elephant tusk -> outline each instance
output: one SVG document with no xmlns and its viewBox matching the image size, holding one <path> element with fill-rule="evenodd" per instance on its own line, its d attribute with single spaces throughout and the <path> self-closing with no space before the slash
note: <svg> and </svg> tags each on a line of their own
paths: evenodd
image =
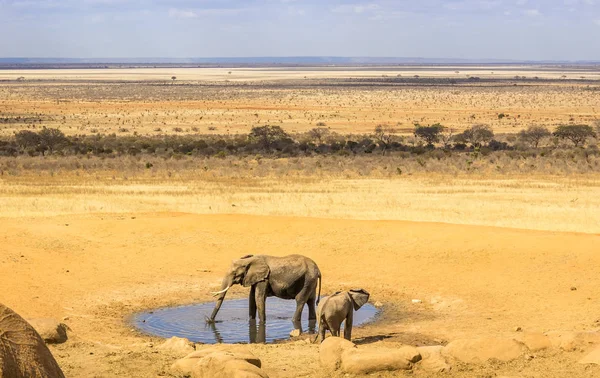
<svg viewBox="0 0 600 378">
<path fill-rule="evenodd" d="M 226 286 L 228 287 L 223 290 L 216 292 L 212 292 L 213 296 L 216 296 L 225 292 L 227 292 L 230 287 L 231 286 Z"/>
</svg>

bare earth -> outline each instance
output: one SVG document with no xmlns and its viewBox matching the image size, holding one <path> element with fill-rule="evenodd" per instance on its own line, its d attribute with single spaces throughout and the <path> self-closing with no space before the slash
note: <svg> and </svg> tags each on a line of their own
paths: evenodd
<svg viewBox="0 0 600 378">
<path fill-rule="evenodd" d="M 155 353 L 148 343 L 160 343 L 158 339 L 137 334 L 125 320 L 129 314 L 142 309 L 209 300 L 208 292 L 218 286 L 221 274 L 232 259 L 248 253 L 282 255 L 300 252 L 316 260 L 324 274 L 324 293 L 351 287 L 364 287 L 372 293 L 372 299 L 386 305 L 381 322 L 357 329 L 355 338 L 366 343 L 386 336 L 385 342 L 400 342 L 412 344 L 433 344 L 461 337 L 509 334 L 517 325 L 529 331 L 584 330 L 598 328 L 600 288 L 600 277 L 597 273 L 599 235 L 519 230 L 489 227 L 394 221 L 366 221 L 235 215 L 197 215 L 177 213 L 139 214 L 103 214 L 3 220 L 0 236 L 5 253 L 1 257 L 0 284 L 3 289 L 2 301 L 27 317 L 66 317 L 75 335 L 71 342 L 51 349 L 69 376 L 151 376 L 167 372 L 173 357 Z M 318 346 L 289 344 L 278 346 L 253 346 L 252 350 L 263 360 L 266 371 L 274 376 L 318 376 Z M 590 376 L 590 370 L 574 363 L 581 354 L 577 352 L 569 355 L 542 356 L 523 367 L 521 362 L 480 369 L 508 373 L 523 369 L 522 374 L 534 376 Z M 473 372 L 456 370 L 454 376 L 472 376 Z M 237 287 L 234 294 L 245 296 L 246 290 Z M 423 304 L 411 304 L 413 298 L 423 299 Z M 542 365 L 545 375 L 537 372 Z"/>
</svg>

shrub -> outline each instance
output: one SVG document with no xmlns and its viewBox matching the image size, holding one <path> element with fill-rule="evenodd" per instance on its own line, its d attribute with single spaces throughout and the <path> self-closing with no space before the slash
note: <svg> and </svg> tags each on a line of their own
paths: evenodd
<svg viewBox="0 0 600 378">
<path fill-rule="evenodd" d="M 526 129 L 519 132 L 518 136 L 520 141 L 529 144 L 532 148 L 537 148 L 539 144 L 542 140 L 551 136 L 552 135 L 546 127 L 542 126 L 532 125 Z"/>
<path fill-rule="evenodd" d="M 441 124 L 437 123 L 436 124 L 428 126 L 415 125 L 414 135 L 418 138 L 422 139 L 426 143 L 431 146 L 439 141 L 440 137 L 440 133 L 445 129 Z"/>
<path fill-rule="evenodd" d="M 494 135 L 493 131 L 491 127 L 487 125 L 479 124 L 481 125 L 474 125 L 456 136 L 455 139 L 457 142 L 468 143 L 475 147 L 479 147 L 488 143 L 493 139 Z"/>
<path fill-rule="evenodd" d="M 592 127 L 588 125 L 562 125 L 558 126 L 553 135 L 559 138 L 564 139 L 568 139 L 573 143 L 575 147 L 584 146 L 588 138 L 596 137 L 596 135 Z"/>
<path fill-rule="evenodd" d="M 282 142 L 284 145 L 289 143 L 291 139 L 287 133 L 279 126 L 275 126 L 265 125 L 266 126 L 254 127 L 252 128 L 248 138 L 250 142 L 256 144 L 260 148 L 268 151 L 273 149 L 277 149 L 276 146 L 281 148 Z"/>
<path fill-rule="evenodd" d="M 382 150 L 382 155 L 386 155 L 385 154 L 389 146 L 392 141 L 394 136 L 397 132 L 397 130 L 388 126 L 382 125 L 378 125 L 374 131 L 373 137 L 377 141 L 379 146 Z M 365 148 L 365 152 L 370 153 L 377 147 L 376 144 L 373 148 L 369 148 L 369 152 Z"/>
<path fill-rule="evenodd" d="M 319 127 L 311 129 L 308 133 L 309 137 L 314 141 L 318 143 L 320 143 L 324 140 L 322 139 L 329 134 L 329 129 L 328 129 L 324 127 L 323 127 Z M 321 126 L 325 126 L 325 124 L 321 122 L 316 125 L 320 126 L 321 123 L 323 125 Z"/>
</svg>

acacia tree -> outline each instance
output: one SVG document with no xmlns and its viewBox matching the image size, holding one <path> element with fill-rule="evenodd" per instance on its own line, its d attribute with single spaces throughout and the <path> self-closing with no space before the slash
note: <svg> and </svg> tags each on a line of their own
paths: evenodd
<svg viewBox="0 0 600 378">
<path fill-rule="evenodd" d="M 324 137 L 328 135 L 330 132 L 328 128 L 324 127 L 319 127 L 311 129 L 308 133 L 309 137 L 320 144 L 321 144 Z"/>
<path fill-rule="evenodd" d="M 433 144 L 439 142 L 441 132 L 445 129 L 441 124 L 437 123 L 429 126 L 422 126 L 418 124 L 415 125 L 414 135 L 419 138 L 424 140 L 429 146 L 433 146 Z"/>
<path fill-rule="evenodd" d="M 278 143 L 283 142 L 293 142 L 288 134 L 279 126 L 274 126 L 267 125 L 261 126 L 253 127 L 248 137 L 251 143 L 254 143 L 261 147 L 262 149 L 269 150 L 273 149 Z"/>
<path fill-rule="evenodd" d="M 63 132 L 55 128 L 47 128 L 45 127 L 37 133 L 29 130 L 23 130 L 16 133 L 15 138 L 18 145 L 25 150 L 36 151 L 41 152 L 43 156 L 47 150 L 51 154 L 59 147 L 68 141 Z"/>
<path fill-rule="evenodd" d="M 26 151 L 30 151 L 30 152 L 39 150 L 40 142 L 40 138 L 38 134 L 32 131 L 27 130 L 23 130 L 15 133 L 15 138 L 17 143 L 20 148 Z"/>
<path fill-rule="evenodd" d="M 394 136 L 398 131 L 394 128 L 383 125 L 379 125 L 375 128 L 373 136 L 377 143 L 382 149 L 382 155 L 385 155 L 386 151 L 393 140 Z"/>
<path fill-rule="evenodd" d="M 588 138 L 596 137 L 596 134 L 591 126 L 587 125 L 559 125 L 553 134 L 555 136 L 562 139 L 568 139 L 573 143 L 575 147 L 584 146 Z"/>
<path fill-rule="evenodd" d="M 442 144 L 444 149 L 448 149 L 449 148 L 454 136 L 453 134 L 454 130 L 452 128 L 444 127 L 444 128 L 440 134 L 439 133 L 439 138 Z"/>
<path fill-rule="evenodd" d="M 56 148 L 66 143 L 67 139 L 63 132 L 56 128 L 48 128 L 44 127 L 39 133 L 41 147 L 44 151 L 48 150 L 51 155 Z"/>
<path fill-rule="evenodd" d="M 518 136 L 521 141 L 528 144 L 533 148 L 537 148 L 539 144 L 542 140 L 551 136 L 551 133 L 545 126 L 533 125 L 526 129 L 519 132 Z"/>
<path fill-rule="evenodd" d="M 465 130 L 460 134 L 455 137 L 458 141 L 469 143 L 474 147 L 478 147 L 488 143 L 493 139 L 494 135 L 492 128 L 488 125 L 478 124 L 471 127 Z"/>
</svg>

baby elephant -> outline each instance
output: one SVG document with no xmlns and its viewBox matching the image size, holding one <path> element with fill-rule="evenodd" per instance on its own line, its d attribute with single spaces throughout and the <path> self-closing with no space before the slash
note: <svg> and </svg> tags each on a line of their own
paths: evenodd
<svg viewBox="0 0 600 378">
<path fill-rule="evenodd" d="M 349 291 L 338 292 L 321 300 L 318 306 L 317 313 L 317 317 L 319 333 L 315 339 L 315 343 L 320 338 L 322 342 L 325 338 L 325 331 L 329 329 L 333 336 L 339 337 L 341 323 L 345 321 L 344 338 L 350 341 L 353 321 L 353 310 L 359 310 L 368 300 L 370 294 L 363 289 L 353 289 Z"/>
</svg>

